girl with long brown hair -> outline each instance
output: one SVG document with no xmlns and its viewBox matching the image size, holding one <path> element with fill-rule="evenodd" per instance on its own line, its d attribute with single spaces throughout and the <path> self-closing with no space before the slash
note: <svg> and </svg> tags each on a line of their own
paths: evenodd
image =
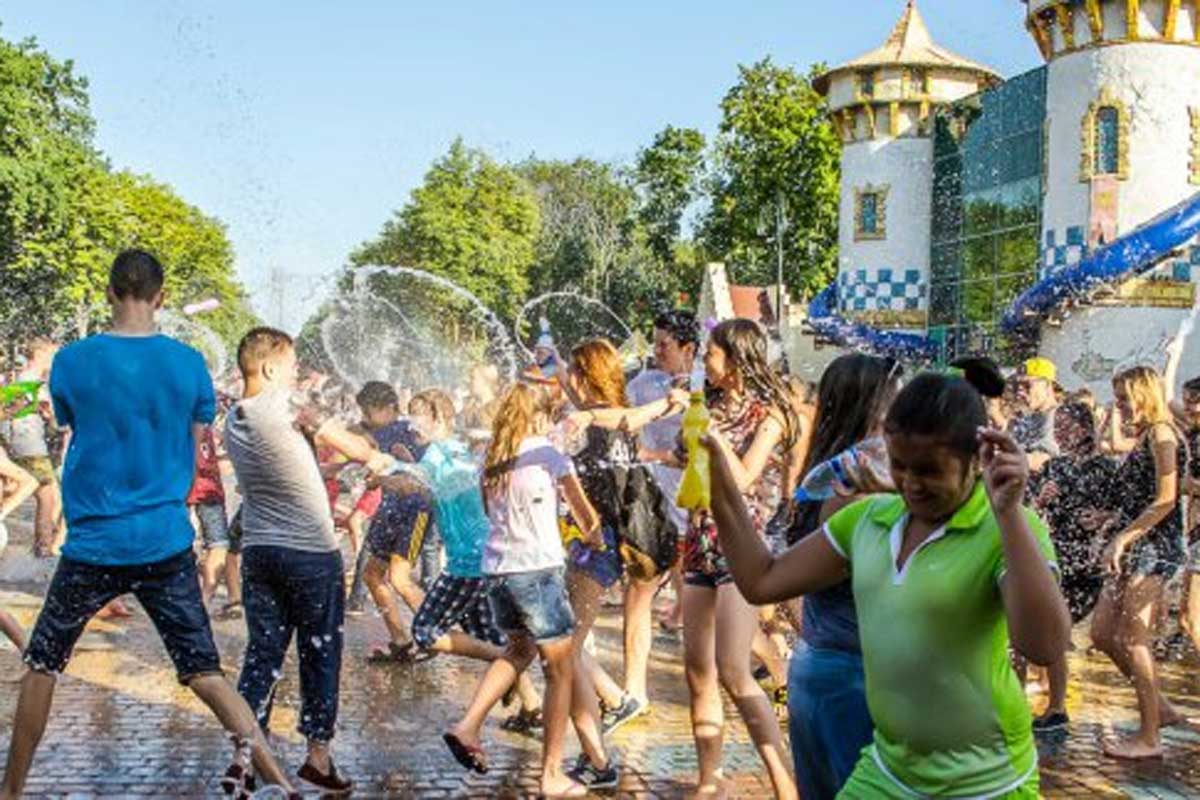
<svg viewBox="0 0 1200 800">
<path fill-rule="evenodd" d="M 1122 741 L 1105 744 L 1105 753 L 1111 757 L 1127 759 L 1158 758 L 1163 754 L 1159 729 L 1176 723 L 1182 718 L 1161 693 L 1157 678 L 1152 629 L 1165 584 L 1185 562 L 1180 482 L 1187 466 L 1187 449 L 1171 420 L 1162 380 L 1154 368 L 1141 366 L 1122 371 L 1112 379 L 1117 412 L 1137 443 L 1121 465 L 1112 484 L 1120 490 L 1116 507 L 1104 510 L 1091 509 L 1080 515 L 1084 526 L 1116 531 L 1101 560 L 1108 575 L 1093 617 L 1092 636 L 1095 643 L 1133 683 L 1137 695 L 1141 725 L 1136 734 Z"/>
<path fill-rule="evenodd" d="M 448 747 L 463 767 L 482 774 L 489 768 L 479 738 L 486 716 L 538 654 L 545 674 L 542 793 L 546 797 L 586 797 L 591 776 L 564 772 L 561 765 L 567 719 L 573 716 L 586 759 L 606 773 L 610 786 L 616 784 L 616 770 L 609 762 L 598 735 L 590 735 L 573 701 L 574 637 L 575 619 L 568 602 L 563 573 L 564 554 L 558 528 L 558 498 L 560 490 L 588 541 L 597 542 L 599 521 L 575 474 L 572 464 L 546 437 L 551 425 L 552 401 L 544 387 L 520 383 L 510 389 L 499 405 L 482 478 L 484 502 L 492 528 L 483 551 L 482 571 L 488 583 L 489 600 L 495 622 L 509 637 L 504 655 L 489 667 L 464 718 L 443 736 Z"/>
<path fill-rule="evenodd" d="M 757 612 L 737 590 L 718 542 L 716 526 L 711 513 L 704 511 L 691 514 L 684 546 L 683 622 L 686 674 L 691 700 L 691 715 L 699 765 L 699 796 L 723 796 L 721 766 L 724 720 L 719 686 L 724 686 L 737 707 L 767 769 L 777 797 L 790 800 L 798 795 L 771 702 L 753 677 L 750 661 L 751 645 L 759 629 Z M 780 500 L 784 456 L 795 443 L 799 427 L 790 392 L 768 363 L 766 337 L 758 323 L 744 319 L 722 321 L 712 332 L 704 359 L 711 417 L 710 434 L 721 450 L 751 512 L 756 532 L 762 537 L 768 519 Z"/>
<path fill-rule="evenodd" d="M 566 420 L 577 446 L 569 448 L 584 489 L 599 513 L 604 540 L 603 548 L 595 548 L 577 540 L 570 543 L 568 587 L 578 624 L 575 632 L 580 671 L 576 676 L 577 685 L 596 688 L 605 705 L 604 733 L 649 711 L 646 688 L 650 654 L 652 602 L 661 576 L 674 559 L 678 534 L 668 506 L 671 500 L 663 496 L 648 466 L 638 462 L 638 431 L 648 423 L 684 409 L 686 394 L 680 391 L 635 409 L 628 406 L 623 366 L 617 349 L 605 339 L 590 339 L 573 348 L 567 367 L 559 370 L 567 394 L 577 411 Z M 583 646 L 598 612 L 604 593 L 624 575 L 628 575 L 624 600 L 624 628 L 625 684 L 622 688 L 600 667 Z M 597 704 L 594 696 L 587 700 L 589 709 Z"/>
</svg>

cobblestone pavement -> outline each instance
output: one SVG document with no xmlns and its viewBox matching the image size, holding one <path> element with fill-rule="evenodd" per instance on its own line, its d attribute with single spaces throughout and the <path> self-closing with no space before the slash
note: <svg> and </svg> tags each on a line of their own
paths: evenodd
<svg viewBox="0 0 1200 800">
<path fill-rule="evenodd" d="M 119 626 L 96 622 L 90 627 L 57 691 L 53 714 L 27 789 L 31 797 L 202 797 L 219 795 L 216 779 L 227 763 L 229 743 L 217 724 L 188 691 L 177 685 L 163 649 L 141 611 L 134 619 Z M 413 667 L 370 667 L 363 657 L 368 646 L 383 637 L 382 621 L 370 615 L 349 620 L 339 734 L 334 747 L 341 769 L 357 781 L 356 797 L 518 798 L 536 795 L 539 743 L 500 731 L 495 715 L 484 733 L 492 769 L 488 776 L 467 776 L 448 755 L 438 734 L 461 713 L 483 667 L 446 656 Z M 1080 648 L 1073 658 L 1069 705 L 1074 724 L 1069 738 L 1043 745 L 1043 790 L 1046 797 L 1102 797 L 1179 798 L 1200 796 L 1200 730 L 1181 728 L 1166 731 L 1167 758 L 1154 764 L 1127 765 L 1103 758 L 1100 738 L 1136 724 L 1132 691 L 1105 660 Z M 611 738 L 625 768 L 619 797 L 681 797 L 686 793 L 695 768 L 678 639 L 660 634 L 655 640 L 651 683 L 652 711 Z M 28 627 L 38 611 L 46 568 L 32 561 L 18 531 L 0 566 L 0 602 Z M 769 797 L 770 791 L 745 732 L 729 708 L 730 728 L 725 754 L 734 797 Z M 280 750 L 294 769 L 302 762 L 304 744 L 294 732 L 298 705 L 295 662 L 289 658 L 272 721 Z M 1195 660 L 1169 664 L 1165 680 L 1170 694 L 1188 714 L 1200 714 L 1200 674 Z M 0 650 L 0 748 L 6 748 L 21 669 L 15 650 Z M 244 642 L 244 622 L 216 622 L 218 640 L 229 674 L 235 676 Z M 619 673 L 619 617 L 610 611 L 599 620 L 598 645 L 604 664 Z"/>
</svg>

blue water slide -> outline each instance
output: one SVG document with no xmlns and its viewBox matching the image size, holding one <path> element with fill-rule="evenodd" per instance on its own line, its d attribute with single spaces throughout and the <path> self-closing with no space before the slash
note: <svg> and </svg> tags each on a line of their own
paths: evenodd
<svg viewBox="0 0 1200 800">
<path fill-rule="evenodd" d="M 1040 280 L 1019 296 L 1001 320 L 1004 331 L 1012 331 L 1031 319 L 1040 319 L 1060 305 L 1073 299 L 1084 298 L 1092 290 L 1104 284 L 1117 282 L 1147 271 L 1200 233 L 1200 194 L 1196 194 L 1115 241 L 1093 251 L 1076 264 L 1062 269 Z"/>
<path fill-rule="evenodd" d="M 938 357 L 939 344 L 923 335 L 881 330 L 847 320 L 836 313 L 837 295 L 837 284 L 833 283 L 817 294 L 809 304 L 807 322 L 815 334 L 839 346 L 866 349 L 882 355 L 888 355 L 905 360 L 928 361 Z"/>
</svg>

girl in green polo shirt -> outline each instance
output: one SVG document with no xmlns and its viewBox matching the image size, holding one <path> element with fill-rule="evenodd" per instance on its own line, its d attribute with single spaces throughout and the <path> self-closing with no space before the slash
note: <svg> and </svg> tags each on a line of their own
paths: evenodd
<svg viewBox="0 0 1200 800">
<path fill-rule="evenodd" d="M 1054 554 L 1045 525 L 1021 504 L 1029 474 L 1025 456 L 1010 435 L 988 428 L 984 403 L 977 390 L 961 377 L 924 373 L 900 392 L 887 414 L 885 430 L 896 494 L 873 496 L 845 508 L 828 520 L 821 535 L 807 537 L 777 557 L 758 538 L 720 449 L 709 444 L 713 459 L 713 508 L 721 544 L 737 586 L 752 604 L 777 603 L 851 579 L 863 652 L 867 700 L 876 731 L 839 796 L 849 798 L 973 797 L 1037 798 L 1038 774 L 1028 704 L 1009 660 L 1009 644 L 1035 664 L 1052 664 L 1065 652 L 1070 628 L 1067 607 L 1055 580 Z"/>
</svg>

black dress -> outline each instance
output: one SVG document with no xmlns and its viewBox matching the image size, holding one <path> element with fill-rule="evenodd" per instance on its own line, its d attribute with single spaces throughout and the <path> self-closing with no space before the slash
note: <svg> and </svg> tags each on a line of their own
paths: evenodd
<svg viewBox="0 0 1200 800">
<path fill-rule="evenodd" d="M 1073 622 L 1078 623 L 1090 613 L 1098 601 L 1104 578 L 1094 531 L 1084 529 L 1079 522 L 1080 511 L 1094 502 L 1094 498 L 1112 497 L 1113 481 L 1117 471 L 1117 463 L 1105 456 L 1095 456 L 1079 460 L 1066 456 L 1050 459 L 1036 478 L 1033 487 L 1035 497 L 1046 484 L 1052 483 L 1058 487 L 1058 497 L 1043 510 L 1043 516 L 1049 528 L 1058 559 L 1062 590 L 1067 601 Z"/>
<path fill-rule="evenodd" d="M 1183 528 L 1183 505 L 1178 498 L 1169 515 L 1138 540 L 1129 550 L 1124 574 L 1170 578 L 1183 566 L 1185 559 Z M 1157 493 L 1157 476 L 1150 437 L 1146 436 L 1134 451 L 1129 454 L 1117 470 L 1114 481 L 1120 515 L 1120 529 L 1127 527 L 1151 505 Z M 1188 449 L 1186 441 L 1178 439 L 1177 462 L 1177 475 L 1182 477 L 1188 474 Z"/>
</svg>

